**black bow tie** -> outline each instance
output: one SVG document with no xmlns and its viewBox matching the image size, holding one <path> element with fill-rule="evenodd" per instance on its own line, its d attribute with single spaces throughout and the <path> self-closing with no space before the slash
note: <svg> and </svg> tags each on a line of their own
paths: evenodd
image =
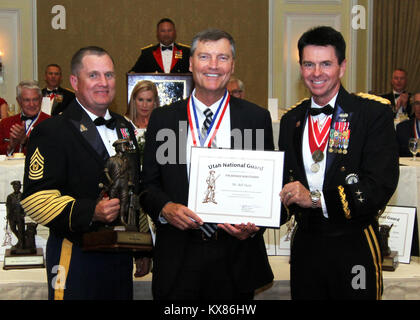
<svg viewBox="0 0 420 320">
<path fill-rule="evenodd" d="M 320 114 L 322 113 L 328 115 L 329 115 L 333 114 L 334 110 L 329 104 L 321 108 L 310 108 L 309 112 L 311 116 L 315 116 Z"/>
<path fill-rule="evenodd" d="M 172 46 L 161 46 L 161 50 L 163 51 L 168 50 L 172 51 Z"/>
<path fill-rule="evenodd" d="M 402 94 L 394 94 L 394 99 L 396 99 Z"/>
<path fill-rule="evenodd" d="M 51 90 L 47 89 L 47 94 L 57 94 L 58 92 L 58 90 L 57 89 Z"/>
<path fill-rule="evenodd" d="M 116 123 L 115 118 L 110 118 L 109 120 L 105 120 L 103 117 L 99 117 L 94 120 L 94 124 L 97 126 L 105 125 L 108 128 L 112 130 L 115 129 Z"/>
<path fill-rule="evenodd" d="M 37 115 L 33 116 L 30 117 L 22 114 L 21 117 L 21 121 L 33 120 L 35 119 Z"/>
</svg>

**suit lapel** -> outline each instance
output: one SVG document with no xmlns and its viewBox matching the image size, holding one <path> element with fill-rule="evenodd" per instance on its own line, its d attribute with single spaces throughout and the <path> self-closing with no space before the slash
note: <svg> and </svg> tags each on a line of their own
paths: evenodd
<svg viewBox="0 0 420 320">
<path fill-rule="evenodd" d="M 176 45 L 177 44 L 174 44 L 172 52 L 173 52 L 172 57 L 172 61 L 170 70 L 172 71 L 172 70 L 178 62 L 178 61 L 182 59 L 182 54 L 183 54 L 182 50 L 177 48 Z"/>
<path fill-rule="evenodd" d="M 33 127 L 37 126 L 39 123 L 46 119 L 43 114 L 42 111 L 41 111 L 36 121 L 35 122 Z"/>
<path fill-rule="evenodd" d="M 83 111 L 79 104 L 74 100 L 65 111 L 62 115 L 67 118 L 71 124 L 70 128 L 73 128 L 77 136 L 84 145 L 89 152 L 93 155 L 95 159 L 103 165 L 104 161 L 109 157 L 108 153 L 97 130 L 95 125 L 90 118 L 87 113 Z"/>
<path fill-rule="evenodd" d="M 153 49 L 153 55 L 157 64 L 158 64 L 162 71 L 163 73 L 164 69 L 162 57 L 160 45 L 158 45 L 154 51 Z"/>
<path fill-rule="evenodd" d="M 242 106 L 233 99 L 230 99 L 229 104 L 230 110 L 230 119 L 231 131 L 236 128 L 236 129 L 240 129 L 242 133 L 243 132 L 244 126 L 243 122 L 241 121 L 242 117 L 241 116 L 242 110 Z M 234 138 L 231 134 L 231 141 L 230 145 L 231 149 L 233 149 L 235 144 L 234 143 Z"/>
<path fill-rule="evenodd" d="M 300 108 L 300 112 L 296 114 L 295 121 L 290 123 L 290 127 L 286 129 L 290 131 L 288 132 L 293 132 L 292 139 L 296 162 L 297 162 L 297 167 L 300 171 L 299 176 L 303 177 L 303 184 L 308 187 L 308 184 L 304 166 L 302 150 L 304 129 L 305 129 L 306 123 L 308 116 L 308 110 L 311 104 L 311 100 L 310 99 L 303 102 L 303 106 Z"/>
<path fill-rule="evenodd" d="M 189 124 L 188 125 L 187 102 L 189 100 L 185 100 L 184 102 L 177 107 L 176 117 L 176 121 L 174 129 L 176 133 L 177 139 L 177 144 L 176 148 L 177 160 L 179 165 L 175 167 L 178 168 L 177 173 L 178 176 L 177 179 L 179 181 L 179 185 L 189 186 L 187 167 L 186 162 L 186 148 Z"/>
<path fill-rule="evenodd" d="M 353 128 L 352 121 L 354 114 L 353 108 L 351 106 L 352 96 L 342 87 L 341 87 L 335 104 L 333 116 L 330 129 L 330 138 L 334 133 L 336 125 L 342 122 L 349 122 L 349 127 L 350 133 Z M 340 160 L 344 156 L 335 152 L 329 152 L 330 147 L 331 137 L 329 140 L 327 148 L 325 176 L 325 181 L 331 178 L 331 173 L 337 172 L 333 169 L 340 165 Z"/>
</svg>

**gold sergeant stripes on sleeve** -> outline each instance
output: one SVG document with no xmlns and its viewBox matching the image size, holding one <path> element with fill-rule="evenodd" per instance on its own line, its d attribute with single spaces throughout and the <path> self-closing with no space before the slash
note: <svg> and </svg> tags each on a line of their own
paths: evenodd
<svg viewBox="0 0 420 320">
<path fill-rule="evenodd" d="M 50 222 L 60 214 L 61 214 L 64 209 L 68 203 L 73 202 L 74 204 L 75 199 L 69 196 L 61 196 L 61 193 L 57 190 L 46 190 L 35 193 L 21 201 L 21 204 L 26 214 L 30 216 L 34 221 L 40 224 L 45 225 Z"/>
</svg>

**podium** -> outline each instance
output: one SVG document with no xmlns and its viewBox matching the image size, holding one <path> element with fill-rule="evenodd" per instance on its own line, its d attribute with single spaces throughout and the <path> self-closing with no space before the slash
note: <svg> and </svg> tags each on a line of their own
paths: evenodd
<svg viewBox="0 0 420 320">
<path fill-rule="evenodd" d="M 184 74 L 180 73 L 127 73 L 127 104 L 129 103 L 130 97 L 133 89 L 138 82 L 144 80 L 152 81 L 156 85 L 158 92 L 160 102 L 160 106 L 168 105 L 177 101 L 187 99 L 190 95 L 193 89 L 193 81 L 192 74 L 188 73 Z"/>
</svg>

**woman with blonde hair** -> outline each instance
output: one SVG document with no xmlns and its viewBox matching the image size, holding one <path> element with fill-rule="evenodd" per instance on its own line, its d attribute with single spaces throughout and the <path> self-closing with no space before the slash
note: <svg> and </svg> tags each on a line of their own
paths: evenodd
<svg viewBox="0 0 420 320">
<path fill-rule="evenodd" d="M 159 107 L 160 103 L 157 88 L 153 82 L 146 80 L 141 80 L 133 88 L 125 117 L 132 124 L 138 143 L 140 154 L 140 169 L 142 166 L 145 141 L 145 131 L 146 131 L 150 116 L 154 108 Z M 143 270 L 135 273 L 135 277 L 140 277 L 147 273 L 145 270 L 149 271 L 151 261 L 147 258 L 140 259 L 136 259 L 136 270 Z M 151 219 L 148 217 L 149 228 L 151 233 L 154 245 L 156 236 L 155 227 Z M 144 214 L 143 209 L 141 214 Z"/>
<path fill-rule="evenodd" d="M 139 139 L 144 136 L 144 133 L 146 130 L 150 116 L 154 108 L 158 107 L 160 103 L 157 89 L 154 83 L 150 81 L 146 80 L 142 80 L 137 83 L 133 89 L 131 94 L 130 99 L 125 117 L 131 122 L 134 128 L 137 140 L 140 142 Z"/>
</svg>

